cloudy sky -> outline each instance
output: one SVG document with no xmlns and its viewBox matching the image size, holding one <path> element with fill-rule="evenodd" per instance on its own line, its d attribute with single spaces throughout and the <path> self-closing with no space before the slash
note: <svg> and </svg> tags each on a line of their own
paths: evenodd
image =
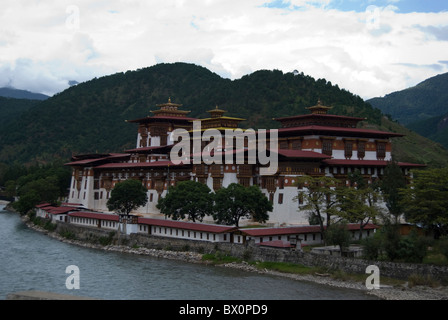
<svg viewBox="0 0 448 320">
<path fill-rule="evenodd" d="M 191 0 L 136 1 L 132 0 L 40 0 L 3 0 L 0 15 L 0 87 L 8 86 L 52 95 L 67 88 L 69 80 L 84 81 L 118 72 L 151 66 L 158 63 L 185 62 L 198 64 L 226 78 L 235 79 L 261 69 L 278 69 L 288 73 L 297 70 L 315 78 L 324 78 L 366 99 L 410 87 L 428 78 L 448 71 L 448 0 Z"/>
</svg>

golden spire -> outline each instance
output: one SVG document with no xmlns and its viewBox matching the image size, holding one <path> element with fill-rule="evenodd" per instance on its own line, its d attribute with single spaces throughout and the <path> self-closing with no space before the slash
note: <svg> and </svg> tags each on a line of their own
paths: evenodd
<svg viewBox="0 0 448 320">
<path fill-rule="evenodd" d="M 319 98 L 317 104 L 317 105 L 311 107 L 305 108 L 309 110 L 310 110 L 312 114 L 327 114 L 328 110 L 332 109 L 332 107 L 324 106 Z"/>
</svg>

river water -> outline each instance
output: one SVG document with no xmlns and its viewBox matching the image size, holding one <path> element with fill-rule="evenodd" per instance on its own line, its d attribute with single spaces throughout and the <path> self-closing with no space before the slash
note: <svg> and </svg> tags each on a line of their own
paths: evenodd
<svg viewBox="0 0 448 320">
<path fill-rule="evenodd" d="M 17 214 L 3 210 L 4 206 L 0 204 L 0 299 L 5 299 L 9 293 L 28 290 L 35 290 L 112 300 L 285 300 L 367 300 L 373 298 L 361 291 L 331 287 L 273 276 L 258 274 L 231 269 L 157 258 L 85 248 L 61 242 L 26 227 Z M 66 280 L 74 274 L 66 272 L 66 268 L 71 265 L 79 267 L 79 289 L 67 289 Z"/>
</svg>

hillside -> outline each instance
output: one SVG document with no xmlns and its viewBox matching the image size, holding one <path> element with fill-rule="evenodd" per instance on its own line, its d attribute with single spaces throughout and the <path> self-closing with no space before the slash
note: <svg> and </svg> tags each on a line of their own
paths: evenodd
<svg viewBox="0 0 448 320">
<path fill-rule="evenodd" d="M 224 79 L 204 68 L 191 64 L 175 63 L 173 64 L 161 64 L 135 71 L 129 71 L 91 80 L 72 87 L 42 102 L 8 124 L 0 128 L 0 162 L 9 163 L 16 161 L 23 163 L 34 161 L 47 162 L 58 158 L 67 159 L 73 154 L 95 152 L 118 152 L 135 146 L 137 127 L 125 121 L 150 115 L 150 110 L 155 109 L 157 104 L 164 103 L 170 97 L 173 102 L 183 104 L 183 110 L 191 110 L 190 117 L 208 117 L 207 111 L 217 106 L 228 111 L 227 115 L 245 118 L 242 126 L 248 128 L 276 128 L 279 124 L 271 118 L 308 113 L 305 108 L 316 104 L 319 97 L 324 104 L 333 106 L 332 113 L 363 117 L 367 118 L 369 126 L 382 126 L 382 114 L 359 97 L 323 79 L 316 80 L 303 74 L 284 73 L 277 70 L 261 70 L 236 80 Z M 422 145 L 413 145 L 409 153 L 403 152 L 403 157 L 412 157 L 406 160 L 420 159 L 419 151 L 432 145 L 426 141 Z M 448 151 L 429 148 L 441 157 L 433 160 L 438 163 L 448 160 Z M 405 130 L 400 126 L 394 124 L 393 130 Z M 401 144 L 396 145 L 400 150 Z"/>
<path fill-rule="evenodd" d="M 448 150 L 441 144 L 424 137 L 413 131 L 384 116 L 379 126 L 375 125 L 369 125 L 370 128 L 400 133 L 405 135 L 404 137 L 392 139 L 392 152 L 396 160 L 415 163 L 422 163 L 426 164 L 430 167 L 448 167 Z"/>
<path fill-rule="evenodd" d="M 448 72 L 428 79 L 411 88 L 389 94 L 381 98 L 374 98 L 366 101 L 373 106 L 381 110 L 383 114 L 390 115 L 392 119 L 396 120 L 404 125 L 428 119 L 436 116 L 440 116 L 448 112 Z"/>
<path fill-rule="evenodd" d="M 448 113 L 442 115 L 433 117 L 428 119 L 408 124 L 407 127 L 421 135 L 441 144 L 446 148 L 448 148 Z"/>
<path fill-rule="evenodd" d="M 36 105 L 42 101 L 38 100 L 25 99 L 9 98 L 0 96 L 0 126 L 2 127 L 12 121 L 18 118 L 22 112 L 25 112 Z"/>
<path fill-rule="evenodd" d="M 49 96 L 43 94 L 31 92 L 26 90 L 22 90 L 8 87 L 4 87 L 0 88 L 0 97 L 5 97 L 19 99 L 41 100 L 45 100 L 49 98 Z"/>
</svg>

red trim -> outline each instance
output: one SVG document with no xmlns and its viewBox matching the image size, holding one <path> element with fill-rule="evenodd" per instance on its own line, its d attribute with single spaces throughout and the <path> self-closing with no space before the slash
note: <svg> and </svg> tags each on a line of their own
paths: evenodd
<svg viewBox="0 0 448 320">
<path fill-rule="evenodd" d="M 400 137 L 404 136 L 403 134 L 374 130 L 355 128 L 335 127 L 325 126 L 312 125 L 308 126 L 287 128 L 282 128 L 278 129 L 278 133 L 286 133 L 307 132 L 311 132 L 315 133 L 320 132 L 325 132 L 325 134 L 332 133 L 339 135 L 343 134 L 354 135 L 354 134 L 359 135 L 365 135 L 375 137 L 373 136 L 394 137 Z"/>
<path fill-rule="evenodd" d="M 277 118 L 272 119 L 280 122 L 285 120 L 298 119 L 315 118 L 319 118 L 323 119 L 328 118 L 333 118 L 343 120 L 341 119 L 353 120 L 362 121 L 367 119 L 365 118 L 354 117 L 337 115 L 327 114 L 324 115 L 320 114 L 307 114 L 303 115 L 289 116 L 285 117 Z"/>
<path fill-rule="evenodd" d="M 320 226 L 316 225 L 310 226 L 285 227 L 277 228 L 269 228 L 247 229 L 240 229 L 241 232 L 247 235 L 252 236 L 271 236 L 280 235 L 299 234 L 312 233 L 316 233 L 320 232 Z M 355 231 L 360 229 L 359 224 L 350 224 L 347 226 L 350 231 Z M 369 224 L 364 227 L 364 230 L 377 229 L 378 227 L 372 224 Z"/>
<path fill-rule="evenodd" d="M 297 150 L 285 149 L 278 149 L 278 154 L 290 158 L 311 158 L 324 159 L 328 159 L 332 157 L 321 153 L 310 151 Z"/>
<path fill-rule="evenodd" d="M 377 166 L 384 167 L 391 163 L 390 161 L 376 160 L 356 160 L 336 159 L 327 159 L 329 160 L 324 160 L 323 162 L 328 165 L 339 166 L 371 166 L 369 167 Z M 426 167 L 426 165 L 422 164 L 404 163 L 406 162 L 398 162 L 399 167 Z"/>
<path fill-rule="evenodd" d="M 156 161 L 150 162 L 124 163 L 109 163 L 105 164 L 95 167 L 97 169 L 101 169 L 120 168 L 136 168 L 157 167 L 161 167 L 176 166 L 180 166 L 183 164 L 174 164 L 173 162 L 166 160 L 168 161 Z"/>
<path fill-rule="evenodd" d="M 183 122 L 187 121 L 188 122 L 196 120 L 198 120 L 199 119 L 195 118 L 180 116 L 156 116 L 147 117 L 133 120 L 129 120 L 126 122 L 134 123 L 149 122 L 152 120 L 180 120 Z"/>
<path fill-rule="evenodd" d="M 178 221 L 146 218 L 138 217 L 138 224 L 144 224 L 158 226 L 168 227 L 180 229 L 191 230 L 196 231 L 217 233 L 221 233 L 230 232 L 238 229 L 235 227 L 229 226 L 225 226 L 209 224 L 205 224 L 189 222 Z"/>
<path fill-rule="evenodd" d="M 118 221 L 119 221 L 119 216 L 114 214 L 97 213 L 87 212 L 74 212 L 67 214 L 72 217 L 89 218 L 101 220 Z"/>
</svg>

